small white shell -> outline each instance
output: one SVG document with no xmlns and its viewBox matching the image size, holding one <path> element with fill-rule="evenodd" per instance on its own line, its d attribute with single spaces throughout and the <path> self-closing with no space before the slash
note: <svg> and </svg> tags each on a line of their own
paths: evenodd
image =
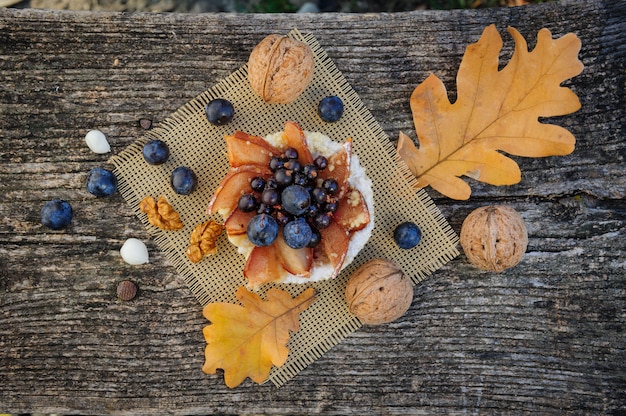
<svg viewBox="0 0 626 416">
<path fill-rule="evenodd" d="M 149 262 L 149 256 L 147 248 L 145 244 L 141 240 L 134 238 L 128 238 L 124 243 L 120 250 L 120 254 L 125 262 L 132 265 L 137 265 L 144 264 Z"/>
<path fill-rule="evenodd" d="M 85 140 L 89 148 L 95 153 L 102 154 L 112 151 L 105 135 L 101 131 L 97 130 L 90 130 L 85 137 Z"/>
</svg>

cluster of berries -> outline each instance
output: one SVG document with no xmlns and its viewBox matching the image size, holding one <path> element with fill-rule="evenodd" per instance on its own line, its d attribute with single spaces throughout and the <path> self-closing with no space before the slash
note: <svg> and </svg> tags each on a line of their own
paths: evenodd
<svg viewBox="0 0 626 416">
<path fill-rule="evenodd" d="M 321 155 L 314 158 L 314 163 L 302 165 L 298 158 L 298 151 L 293 148 L 288 148 L 279 156 L 272 156 L 268 165 L 273 175 L 266 179 L 260 176 L 254 177 L 250 182 L 251 192 L 243 193 L 238 202 L 238 209 L 243 212 L 251 212 L 256 211 L 257 215 L 251 219 L 247 227 L 247 237 L 256 246 L 265 246 L 274 242 L 282 225 L 285 244 L 295 249 L 307 247 L 312 248 L 319 244 L 321 237 L 319 230 L 327 227 L 331 224 L 333 213 L 338 209 L 337 193 L 339 189 L 337 181 L 331 178 L 322 180 L 317 175 L 328 167 L 328 159 Z"/>
</svg>

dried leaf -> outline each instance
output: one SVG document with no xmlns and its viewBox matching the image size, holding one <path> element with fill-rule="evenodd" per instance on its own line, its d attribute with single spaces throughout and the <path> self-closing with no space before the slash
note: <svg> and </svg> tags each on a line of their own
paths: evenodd
<svg viewBox="0 0 626 416">
<path fill-rule="evenodd" d="M 232 389 L 249 377 L 259 384 L 268 378 L 272 365 L 279 367 L 285 363 L 289 352 L 286 344 L 289 339 L 289 331 L 297 332 L 299 328 L 299 314 L 310 306 L 315 299 L 315 289 L 308 288 L 295 298 L 291 297 L 288 292 L 274 288 L 267 292 L 265 301 L 258 295 L 249 291 L 243 286 L 236 291 L 236 296 L 243 306 L 227 303 L 213 303 L 206 306 L 203 311 L 204 316 L 213 324 L 204 327 L 204 337 L 208 344 L 205 350 L 205 363 L 202 370 L 208 374 L 214 374 L 218 368 L 224 369 L 225 384 Z"/>
<path fill-rule="evenodd" d="M 559 126 L 540 123 L 538 118 L 564 115 L 579 110 L 580 103 L 576 95 L 568 88 L 559 86 L 562 82 L 581 73 L 583 66 L 577 56 L 581 46 L 580 40 L 572 33 L 555 40 L 546 28 L 538 32 L 537 45 L 530 53 L 525 40 L 515 28 L 508 28 L 515 41 L 515 49 L 511 60 L 502 70 L 498 71 L 498 57 L 503 44 L 495 26 L 491 25 L 485 29 L 479 41 L 467 48 L 457 75 L 457 101 L 451 105 L 444 84 L 435 75 L 431 75 L 413 91 L 410 102 L 419 143 L 418 149 L 407 135 L 400 133 L 397 152 L 417 178 L 417 187 L 430 186 L 448 197 L 456 199 L 469 199 L 471 188 L 459 177 L 463 175 L 494 185 L 510 185 L 521 181 L 521 172 L 516 162 L 499 152 L 528 157 L 540 157 L 569 154 L 574 150 L 575 138 L 570 132 Z"/>
</svg>

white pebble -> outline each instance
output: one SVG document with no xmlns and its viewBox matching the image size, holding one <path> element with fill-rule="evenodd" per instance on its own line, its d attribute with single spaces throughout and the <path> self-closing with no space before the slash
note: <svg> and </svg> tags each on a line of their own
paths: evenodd
<svg viewBox="0 0 626 416">
<path fill-rule="evenodd" d="M 89 148 L 95 153 L 102 154 L 112 151 L 105 135 L 101 131 L 97 130 L 90 130 L 85 137 L 85 140 Z"/>
<path fill-rule="evenodd" d="M 120 250 L 120 253 L 124 261 L 129 264 L 134 265 L 144 264 L 149 262 L 149 256 L 147 248 L 145 244 L 141 240 L 134 238 L 128 238 L 124 243 Z"/>
</svg>

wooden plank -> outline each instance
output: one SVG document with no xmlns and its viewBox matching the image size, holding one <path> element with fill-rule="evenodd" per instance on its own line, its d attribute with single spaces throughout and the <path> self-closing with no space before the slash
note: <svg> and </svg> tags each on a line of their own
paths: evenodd
<svg viewBox="0 0 626 416">
<path fill-rule="evenodd" d="M 443 12 L 429 11 L 393 14 L 229 15 L 83 13 L 4 9 L 0 10 L 0 225 L 0 411 L 18 413 L 198 414 L 311 413 L 348 414 L 421 414 L 475 412 L 589 413 L 618 414 L 626 410 L 625 328 L 626 316 L 626 220 L 623 129 L 625 2 L 580 0 L 515 8 Z M 195 299 L 153 243 L 149 243 L 151 264 L 138 267 L 125 265 L 117 252 L 126 237 L 149 238 L 120 195 L 96 200 L 83 187 L 88 170 L 106 163 L 107 155 L 93 155 L 82 141 L 88 129 L 104 130 L 116 153 L 144 134 L 137 121 L 146 116 L 156 123 L 246 62 L 249 51 L 265 34 L 297 29 L 313 33 L 392 139 L 401 130 L 415 138 L 408 100 L 412 89 L 434 71 L 454 94 L 454 77 L 464 50 L 490 24 L 517 27 L 533 46 L 538 29 L 548 27 L 556 37 L 572 31 L 582 38 L 584 73 L 567 83 L 579 96 L 584 107 L 576 113 L 552 121 L 571 130 L 578 139 L 576 151 L 571 156 L 540 159 L 517 158 L 524 176 L 520 185 L 497 188 L 474 183 L 471 201 L 456 203 L 429 191 L 457 233 L 470 210 L 485 204 L 506 203 L 517 209 L 527 221 L 530 239 L 527 255 L 519 266 L 498 276 L 473 269 L 461 255 L 416 288 L 416 297 L 408 315 L 389 325 L 362 328 L 280 388 L 247 382 L 235 390 L 226 389 L 220 377 L 202 374 L 204 340 L 200 332 L 206 323 Z M 49 232 L 38 223 L 41 204 L 54 197 L 66 198 L 75 208 L 75 218 L 67 231 Z M 115 285 L 128 277 L 138 282 L 138 297 L 127 303 L 116 300 Z M 512 42 L 505 33 L 504 58 L 511 53 Z"/>
</svg>

